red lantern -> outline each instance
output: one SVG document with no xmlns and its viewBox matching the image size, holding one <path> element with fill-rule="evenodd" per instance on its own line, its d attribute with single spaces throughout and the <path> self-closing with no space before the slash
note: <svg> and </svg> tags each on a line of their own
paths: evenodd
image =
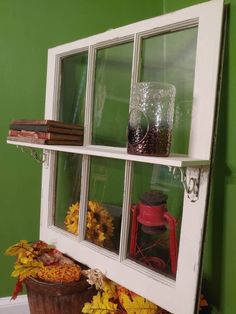
<svg viewBox="0 0 236 314">
<path fill-rule="evenodd" d="M 167 211 L 167 206 L 166 204 L 168 196 L 160 191 L 151 191 L 143 194 L 140 198 L 140 202 L 136 205 L 131 207 L 132 213 L 131 238 L 130 243 L 130 256 L 137 259 L 141 260 L 145 264 L 161 270 L 165 270 L 166 266 L 166 262 L 162 258 L 158 256 L 147 256 L 146 254 L 147 248 L 144 248 L 144 246 L 137 243 L 139 223 L 141 226 L 142 232 L 146 234 L 153 235 L 157 235 L 167 230 L 166 226 L 168 226 L 169 232 L 169 255 L 171 268 L 171 272 L 175 277 L 177 268 L 177 250 L 176 227 L 177 223 L 175 218 Z M 157 245 L 158 241 L 154 241 L 154 243 L 148 245 L 151 250 Z"/>
</svg>

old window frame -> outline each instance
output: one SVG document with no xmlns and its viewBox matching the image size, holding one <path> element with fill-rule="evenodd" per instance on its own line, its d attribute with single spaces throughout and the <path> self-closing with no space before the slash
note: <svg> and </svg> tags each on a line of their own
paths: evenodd
<svg viewBox="0 0 236 314">
<path fill-rule="evenodd" d="M 40 239 L 53 243 L 62 251 L 93 268 L 98 268 L 105 273 L 108 277 L 152 301 L 171 312 L 178 314 L 187 314 L 194 313 L 200 268 L 203 233 L 208 191 L 214 121 L 220 51 L 223 8 L 223 0 L 213 0 L 171 13 L 146 20 L 53 48 L 48 50 L 48 61 L 45 112 L 45 119 L 57 119 L 60 88 L 60 58 L 88 50 L 88 62 L 84 146 L 80 147 L 64 146 L 48 146 L 8 141 L 13 144 L 39 148 L 43 148 L 47 158 L 43 165 L 41 202 Z M 138 79 L 138 73 L 141 38 L 151 34 L 162 34 L 188 28 L 198 25 L 198 32 L 194 89 L 194 99 L 188 156 L 171 156 L 167 158 L 147 157 L 128 155 L 125 148 L 116 148 L 91 145 L 91 115 L 93 103 L 93 83 L 95 63 L 95 53 L 98 48 L 107 47 L 131 40 L 134 41 L 133 66 L 131 87 Z M 176 280 L 151 271 L 131 261 L 126 258 L 129 217 L 128 209 L 129 205 L 129 183 L 131 175 L 132 161 L 139 161 L 172 167 L 180 169 L 184 173 L 185 183 L 192 178 L 197 180 L 199 189 L 196 202 L 192 202 L 189 191 L 185 191 L 177 273 Z M 84 211 L 80 211 L 80 233 L 79 237 L 74 236 L 53 225 L 53 212 L 56 151 L 76 153 L 83 156 L 82 174 L 81 207 L 86 208 L 87 185 L 90 156 L 98 156 L 126 160 L 123 211 L 120 254 L 118 255 L 98 247 L 84 240 L 84 228 L 85 215 Z"/>
</svg>

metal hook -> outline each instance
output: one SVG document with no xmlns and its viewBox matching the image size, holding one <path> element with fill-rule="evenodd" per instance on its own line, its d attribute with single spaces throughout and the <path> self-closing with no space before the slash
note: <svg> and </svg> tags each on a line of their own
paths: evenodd
<svg viewBox="0 0 236 314">
<path fill-rule="evenodd" d="M 200 169 L 194 168 L 195 172 L 194 170 L 195 173 L 188 173 L 188 177 L 186 174 L 186 171 L 182 168 L 178 168 L 180 173 L 180 180 L 191 202 L 195 202 L 198 200 L 198 196 L 200 180 Z M 169 171 L 171 171 L 174 176 L 176 169 L 176 167 L 170 168 L 169 166 Z"/>
<path fill-rule="evenodd" d="M 16 146 L 21 149 L 21 151 L 25 153 L 29 153 L 38 163 L 43 164 L 46 160 L 47 156 L 44 152 L 40 154 L 41 153 L 38 153 L 35 149 L 31 148 L 26 148 L 23 146 Z"/>
<path fill-rule="evenodd" d="M 40 154 L 36 151 L 33 149 L 31 149 L 30 152 L 31 156 L 38 162 L 42 164 L 46 161 L 46 153 L 42 153 Z"/>
</svg>

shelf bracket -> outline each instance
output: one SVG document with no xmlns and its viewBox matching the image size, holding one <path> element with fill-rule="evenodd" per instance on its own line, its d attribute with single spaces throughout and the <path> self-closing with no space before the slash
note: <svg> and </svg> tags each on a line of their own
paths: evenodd
<svg viewBox="0 0 236 314">
<path fill-rule="evenodd" d="M 30 154 L 33 158 L 34 159 L 39 163 L 42 164 L 47 163 L 48 155 L 46 152 L 42 152 L 42 153 L 37 152 L 34 148 L 27 147 L 27 148 L 23 146 L 17 146 L 17 148 L 19 148 L 22 152 Z"/>
<path fill-rule="evenodd" d="M 169 167 L 169 171 L 175 176 L 177 176 L 176 173 L 176 169 L 178 169 L 180 174 L 180 179 L 186 193 L 191 202 L 195 202 L 198 200 L 199 196 L 200 180 L 201 172 L 201 168 L 187 167 L 189 168 L 173 167 Z"/>
</svg>

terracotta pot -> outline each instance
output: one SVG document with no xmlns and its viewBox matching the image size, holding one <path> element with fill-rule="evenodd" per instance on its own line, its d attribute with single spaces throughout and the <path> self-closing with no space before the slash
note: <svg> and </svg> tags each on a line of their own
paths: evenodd
<svg viewBox="0 0 236 314">
<path fill-rule="evenodd" d="M 67 283 L 54 283 L 42 281 L 31 277 L 25 281 L 30 310 L 30 314 L 44 314 L 48 313 L 53 314 L 77 314 L 82 313 L 82 309 L 85 302 L 90 302 L 93 296 L 97 293 L 96 289 L 90 286 L 87 282 L 85 277 L 83 277 L 78 281 Z"/>
</svg>

